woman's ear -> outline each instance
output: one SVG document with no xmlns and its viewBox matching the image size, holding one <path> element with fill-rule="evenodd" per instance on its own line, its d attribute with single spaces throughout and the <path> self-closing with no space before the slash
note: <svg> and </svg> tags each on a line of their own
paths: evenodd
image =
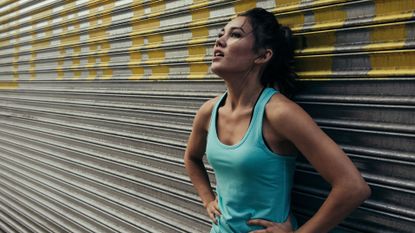
<svg viewBox="0 0 415 233">
<path fill-rule="evenodd" d="M 260 64 L 265 64 L 270 61 L 273 55 L 273 51 L 270 49 L 266 49 L 264 53 L 263 51 L 262 54 L 256 58 L 255 57 L 254 63 L 259 65 Z"/>
</svg>

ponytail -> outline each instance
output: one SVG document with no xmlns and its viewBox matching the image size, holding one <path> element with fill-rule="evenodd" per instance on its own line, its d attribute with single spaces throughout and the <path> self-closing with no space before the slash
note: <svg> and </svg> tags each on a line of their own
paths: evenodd
<svg viewBox="0 0 415 233">
<path fill-rule="evenodd" d="M 297 90 L 295 81 L 298 77 L 294 71 L 294 44 L 292 34 L 292 32 L 289 27 L 283 26 L 279 23 L 273 14 L 261 8 L 254 8 L 238 15 L 239 16 L 243 16 L 248 18 L 252 26 L 255 39 L 254 48 L 255 52 L 257 52 L 261 49 L 272 49 L 273 53 L 272 57 L 266 66 L 260 79 L 263 86 L 277 87 L 280 92 L 289 98 L 291 98 Z"/>
</svg>

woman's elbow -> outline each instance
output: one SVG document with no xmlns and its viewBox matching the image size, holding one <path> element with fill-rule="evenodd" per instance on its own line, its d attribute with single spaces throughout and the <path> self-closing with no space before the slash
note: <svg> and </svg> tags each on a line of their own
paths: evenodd
<svg viewBox="0 0 415 233">
<path fill-rule="evenodd" d="M 356 186 L 356 182 L 352 190 L 354 190 L 354 195 L 355 199 L 361 203 L 368 199 L 371 195 L 371 189 L 367 183 L 363 180 L 359 182 L 358 182 Z"/>
<path fill-rule="evenodd" d="M 363 182 L 361 189 L 361 195 L 363 199 L 363 201 L 369 198 L 370 197 L 372 192 L 370 186 L 365 182 Z"/>
</svg>

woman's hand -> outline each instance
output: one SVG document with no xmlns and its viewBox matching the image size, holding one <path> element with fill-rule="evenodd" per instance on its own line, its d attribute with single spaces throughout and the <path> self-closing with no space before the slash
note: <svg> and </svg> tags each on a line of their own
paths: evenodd
<svg viewBox="0 0 415 233">
<path fill-rule="evenodd" d="M 290 219 L 289 217 L 288 220 L 286 222 L 282 223 L 277 223 L 265 220 L 259 219 L 248 220 L 248 224 L 252 225 L 256 225 L 265 227 L 265 229 L 252 231 L 249 233 L 294 233 Z"/>
<path fill-rule="evenodd" d="M 215 200 L 212 201 L 207 204 L 206 209 L 209 216 L 214 223 L 217 224 L 217 220 L 216 217 L 221 215 L 221 213 L 218 206 L 218 201 L 216 197 Z"/>
</svg>

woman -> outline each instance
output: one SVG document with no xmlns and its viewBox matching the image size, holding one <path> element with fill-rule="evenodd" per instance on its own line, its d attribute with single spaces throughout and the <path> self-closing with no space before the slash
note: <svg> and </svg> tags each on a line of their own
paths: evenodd
<svg viewBox="0 0 415 233">
<path fill-rule="evenodd" d="M 214 46 L 214 55 L 212 61 L 211 70 L 225 81 L 227 89 L 226 94 L 205 102 L 196 114 L 185 154 L 185 167 L 213 223 L 211 233 L 267 232 L 286 233 L 326 233 L 335 226 L 370 195 L 370 189 L 354 165 L 344 153 L 315 123 L 307 113 L 287 97 L 292 90 L 293 73 L 290 65 L 293 55 L 289 30 L 279 25 L 272 13 L 260 8 L 254 8 L 238 16 L 227 24 L 220 32 Z M 302 153 L 326 181 L 330 183 L 332 188 L 327 198 L 315 215 L 299 228 L 290 212 L 290 196 L 295 165 L 295 156 L 297 149 Z M 215 172 L 217 182 L 216 195 L 212 189 L 202 159 L 205 153 Z"/>
</svg>

